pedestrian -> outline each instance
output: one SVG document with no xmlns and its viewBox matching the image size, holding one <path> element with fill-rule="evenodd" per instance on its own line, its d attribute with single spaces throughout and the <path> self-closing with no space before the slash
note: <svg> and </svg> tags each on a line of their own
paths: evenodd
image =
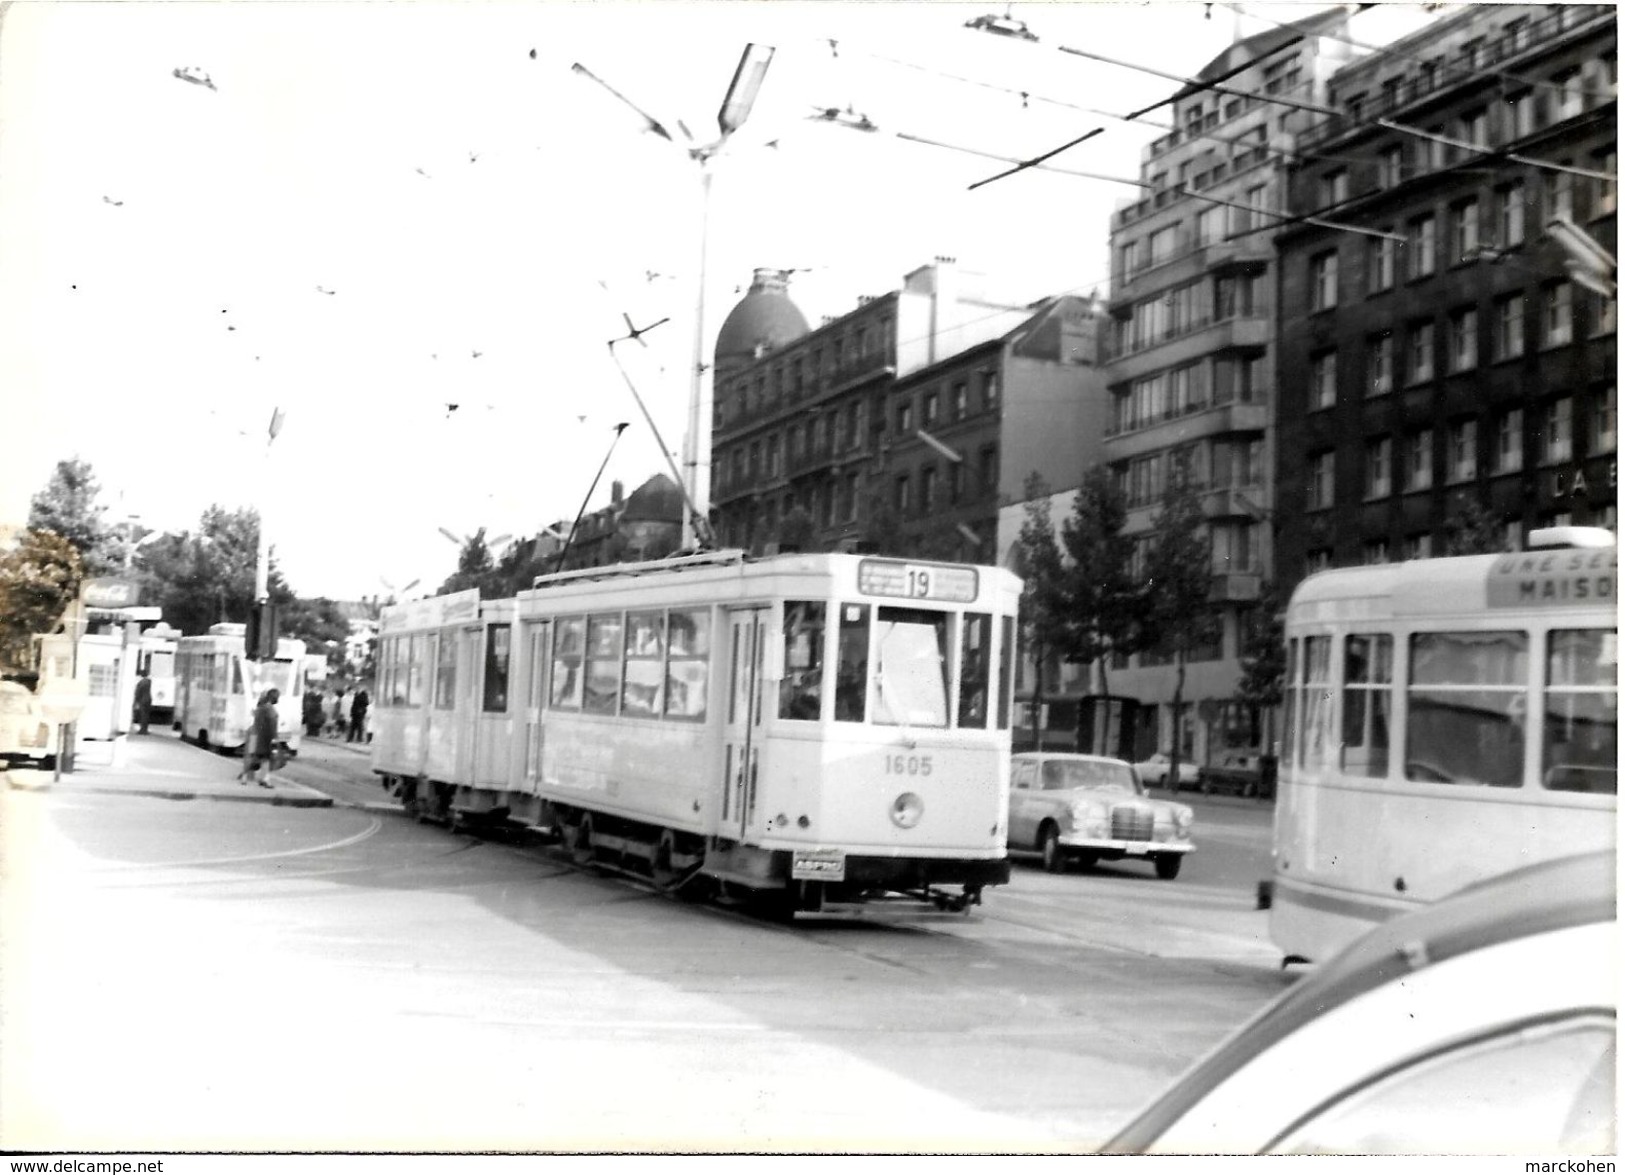
<svg viewBox="0 0 1625 1175">
<path fill-rule="evenodd" d="M 338 721 L 338 715 L 339 699 L 343 692 L 343 688 L 341 685 L 336 692 L 323 699 L 324 732 L 330 732 L 336 728 Z"/>
<path fill-rule="evenodd" d="M 139 670 L 134 695 L 134 721 L 139 724 L 141 734 L 145 735 L 149 733 L 149 728 L 152 698 L 152 684 L 147 670 Z"/>
<path fill-rule="evenodd" d="M 312 686 L 305 694 L 302 706 L 302 719 L 306 736 L 313 738 L 320 734 L 323 721 L 323 693 L 319 687 Z"/>
<path fill-rule="evenodd" d="M 350 724 L 351 712 L 353 704 L 354 694 L 346 688 L 341 687 L 337 707 L 337 725 L 334 737 L 342 738 L 346 737 Z"/>
<path fill-rule="evenodd" d="M 253 714 L 248 743 L 244 750 L 244 767 L 238 778 L 245 785 L 254 778 L 263 789 L 273 787 L 268 778 L 272 767 L 278 719 L 276 705 L 280 695 L 278 689 L 270 688 L 262 694 Z M 264 775 L 259 774 L 262 764 L 265 768 Z"/>
<path fill-rule="evenodd" d="M 364 684 L 356 690 L 351 706 L 348 741 L 354 743 L 363 741 L 368 711 L 370 706 L 370 695 Z"/>
</svg>

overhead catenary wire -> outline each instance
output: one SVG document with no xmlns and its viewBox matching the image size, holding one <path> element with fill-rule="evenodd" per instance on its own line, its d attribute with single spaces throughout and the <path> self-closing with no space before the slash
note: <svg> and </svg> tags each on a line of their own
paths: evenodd
<svg viewBox="0 0 1625 1175">
<path fill-rule="evenodd" d="M 1424 139 L 1454 148 L 1471 151 L 1482 156 L 1498 156 L 1511 161 L 1545 170 L 1570 174 L 1608 182 L 1617 182 L 1617 175 L 1567 164 L 1538 159 L 1463 140 L 1457 139 L 1431 131 L 1425 131 L 1379 117 L 1374 124 L 1386 129 Z"/>
</svg>

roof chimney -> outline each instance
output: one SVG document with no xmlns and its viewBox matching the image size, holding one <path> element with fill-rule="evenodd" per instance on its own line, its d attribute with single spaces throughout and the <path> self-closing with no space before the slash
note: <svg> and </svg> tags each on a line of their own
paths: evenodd
<svg viewBox="0 0 1625 1175">
<path fill-rule="evenodd" d="M 754 293 L 759 292 L 786 293 L 790 274 L 787 270 L 767 268 L 756 268 L 753 273 L 752 283 L 749 292 Z"/>
<path fill-rule="evenodd" d="M 623 500 L 624 485 L 619 479 L 612 481 L 612 505 L 620 505 Z"/>
</svg>

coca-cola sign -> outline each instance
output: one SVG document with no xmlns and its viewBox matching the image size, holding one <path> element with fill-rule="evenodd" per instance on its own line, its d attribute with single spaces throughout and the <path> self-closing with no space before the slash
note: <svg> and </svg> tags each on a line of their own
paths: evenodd
<svg viewBox="0 0 1625 1175">
<path fill-rule="evenodd" d="M 123 608 L 137 605 L 140 595 L 140 585 L 137 581 L 111 577 L 103 577 L 86 580 L 81 591 L 81 598 L 86 607 L 97 608 Z"/>
</svg>

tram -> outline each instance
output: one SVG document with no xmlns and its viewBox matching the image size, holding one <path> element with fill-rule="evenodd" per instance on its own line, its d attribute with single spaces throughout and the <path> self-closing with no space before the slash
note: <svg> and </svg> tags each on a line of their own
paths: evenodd
<svg viewBox="0 0 1625 1175">
<path fill-rule="evenodd" d="M 176 660 L 180 638 L 171 634 L 175 630 L 166 628 L 164 634 L 150 630 L 141 634 L 138 642 L 136 667 L 138 672 L 145 672 L 148 676 L 151 688 L 150 720 L 155 724 L 164 724 L 173 722 L 175 703 Z M 133 682 L 130 691 L 133 704 Z"/>
<path fill-rule="evenodd" d="M 856 909 L 878 900 L 914 901 L 957 911 L 979 902 L 984 887 L 1008 881 L 1005 830 L 1010 744 L 1009 718 L 1019 580 L 1004 569 L 838 554 L 797 554 L 754 559 L 730 551 L 545 575 L 514 599 L 481 602 L 473 590 L 386 608 L 381 623 L 373 770 L 419 816 L 459 823 L 500 818 L 558 832 L 573 857 L 645 874 L 658 888 L 726 887 L 791 912 Z"/>
<path fill-rule="evenodd" d="M 279 691 L 277 741 L 296 754 L 302 739 L 301 712 L 304 683 L 301 669 L 306 645 L 300 640 L 279 639 L 273 660 L 249 661 L 245 654 L 245 624 L 221 622 L 211 626 L 207 635 L 181 637 L 176 652 L 174 727 L 198 745 L 226 751 L 239 751 L 246 745 L 255 707 L 263 691 L 274 687 Z"/>
<path fill-rule="evenodd" d="M 1582 527 L 1533 532 L 1527 552 L 1435 559 L 1316 573 L 1295 591 L 1286 614 L 1285 732 L 1275 822 L 1270 934 L 1289 962 L 1323 960 L 1377 922 L 1490 876 L 1543 860 L 1616 845 L 1618 640 L 1617 550 L 1609 533 Z"/>
</svg>

